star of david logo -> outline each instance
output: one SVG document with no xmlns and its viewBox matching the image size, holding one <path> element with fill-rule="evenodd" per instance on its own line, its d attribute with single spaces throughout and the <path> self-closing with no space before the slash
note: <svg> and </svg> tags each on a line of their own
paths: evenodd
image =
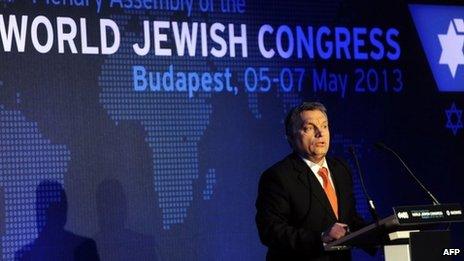
<svg viewBox="0 0 464 261">
<path fill-rule="evenodd" d="M 409 8 L 429 65 L 437 85 L 438 91 L 443 92 L 464 92 L 464 6 L 435 5 L 410 4 Z"/>
<path fill-rule="evenodd" d="M 456 135 L 459 129 L 463 128 L 462 119 L 462 110 L 457 109 L 457 108 L 454 102 L 453 103 L 450 109 L 446 110 L 445 110 L 447 118 L 446 128 L 450 129 L 452 131 L 453 135 Z"/>
<path fill-rule="evenodd" d="M 464 44 L 464 19 L 453 19 L 449 24 L 448 30 L 446 34 L 439 34 L 438 36 L 439 40 L 442 50 L 439 62 L 439 64 L 448 65 L 450 71 L 453 78 L 455 78 L 458 65 L 464 65 L 464 54 L 463 50 Z"/>
</svg>

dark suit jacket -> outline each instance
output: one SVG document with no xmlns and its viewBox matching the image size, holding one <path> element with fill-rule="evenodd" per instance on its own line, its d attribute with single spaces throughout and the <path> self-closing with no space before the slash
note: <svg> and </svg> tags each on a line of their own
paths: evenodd
<svg viewBox="0 0 464 261">
<path fill-rule="evenodd" d="M 268 247 L 267 260 L 351 260 L 350 251 L 324 252 L 321 238 L 321 234 L 336 222 L 347 223 L 352 231 L 356 230 L 362 227 L 364 223 L 355 210 L 355 201 L 352 189 L 352 178 L 346 163 L 336 158 L 326 158 L 327 162 L 337 194 L 339 210 L 339 220 L 336 219 L 324 190 L 315 176 L 307 165 L 297 154 L 293 153 L 271 167 L 262 174 L 260 181 L 256 206 L 257 210 L 256 221 L 260 238 L 263 244 Z"/>
</svg>

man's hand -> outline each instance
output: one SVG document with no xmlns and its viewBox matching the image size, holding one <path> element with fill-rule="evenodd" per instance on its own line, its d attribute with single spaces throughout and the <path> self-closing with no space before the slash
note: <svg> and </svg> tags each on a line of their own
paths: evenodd
<svg viewBox="0 0 464 261">
<path fill-rule="evenodd" d="M 335 224 L 322 234 L 322 241 L 325 243 L 327 243 L 338 239 L 344 236 L 347 232 L 348 226 L 347 224 L 339 223 L 335 223 Z"/>
</svg>

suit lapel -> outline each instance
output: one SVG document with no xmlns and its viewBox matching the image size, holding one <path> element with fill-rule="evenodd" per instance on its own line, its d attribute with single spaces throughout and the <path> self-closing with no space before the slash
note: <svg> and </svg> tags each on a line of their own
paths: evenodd
<svg viewBox="0 0 464 261">
<path fill-rule="evenodd" d="M 310 170 L 298 155 L 294 154 L 292 154 L 292 159 L 293 165 L 297 173 L 298 180 L 309 189 L 311 190 L 311 188 L 308 177 L 308 171 L 310 171 Z"/>
<path fill-rule="evenodd" d="M 337 219 L 332 209 L 329 201 L 324 190 L 312 171 L 302 159 L 298 155 L 294 153 L 292 156 L 293 164 L 295 169 L 298 173 L 298 178 L 301 183 L 303 183 L 320 202 L 324 207 L 325 209 L 335 221 Z M 337 196 L 338 198 L 338 193 Z"/>
</svg>

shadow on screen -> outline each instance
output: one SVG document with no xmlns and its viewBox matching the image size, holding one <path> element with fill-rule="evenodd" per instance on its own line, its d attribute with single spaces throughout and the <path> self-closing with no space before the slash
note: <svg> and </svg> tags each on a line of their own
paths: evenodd
<svg viewBox="0 0 464 261">
<path fill-rule="evenodd" d="M 97 202 L 98 220 L 100 231 L 94 237 L 98 246 L 100 256 L 102 260 L 159 260 L 156 248 L 156 243 L 153 237 L 132 231 L 126 228 L 127 212 L 127 202 L 122 185 L 119 181 L 111 179 L 106 180 L 99 184 L 96 197 Z"/>
<path fill-rule="evenodd" d="M 36 192 L 36 218 L 38 233 L 38 237 L 31 243 L 25 246 L 15 253 L 15 260 L 86 260 L 91 261 L 99 259 L 95 241 L 91 239 L 77 235 L 64 229 L 67 218 L 67 200 L 65 192 L 62 186 L 59 182 L 52 180 L 44 180 L 38 186 Z"/>
</svg>

